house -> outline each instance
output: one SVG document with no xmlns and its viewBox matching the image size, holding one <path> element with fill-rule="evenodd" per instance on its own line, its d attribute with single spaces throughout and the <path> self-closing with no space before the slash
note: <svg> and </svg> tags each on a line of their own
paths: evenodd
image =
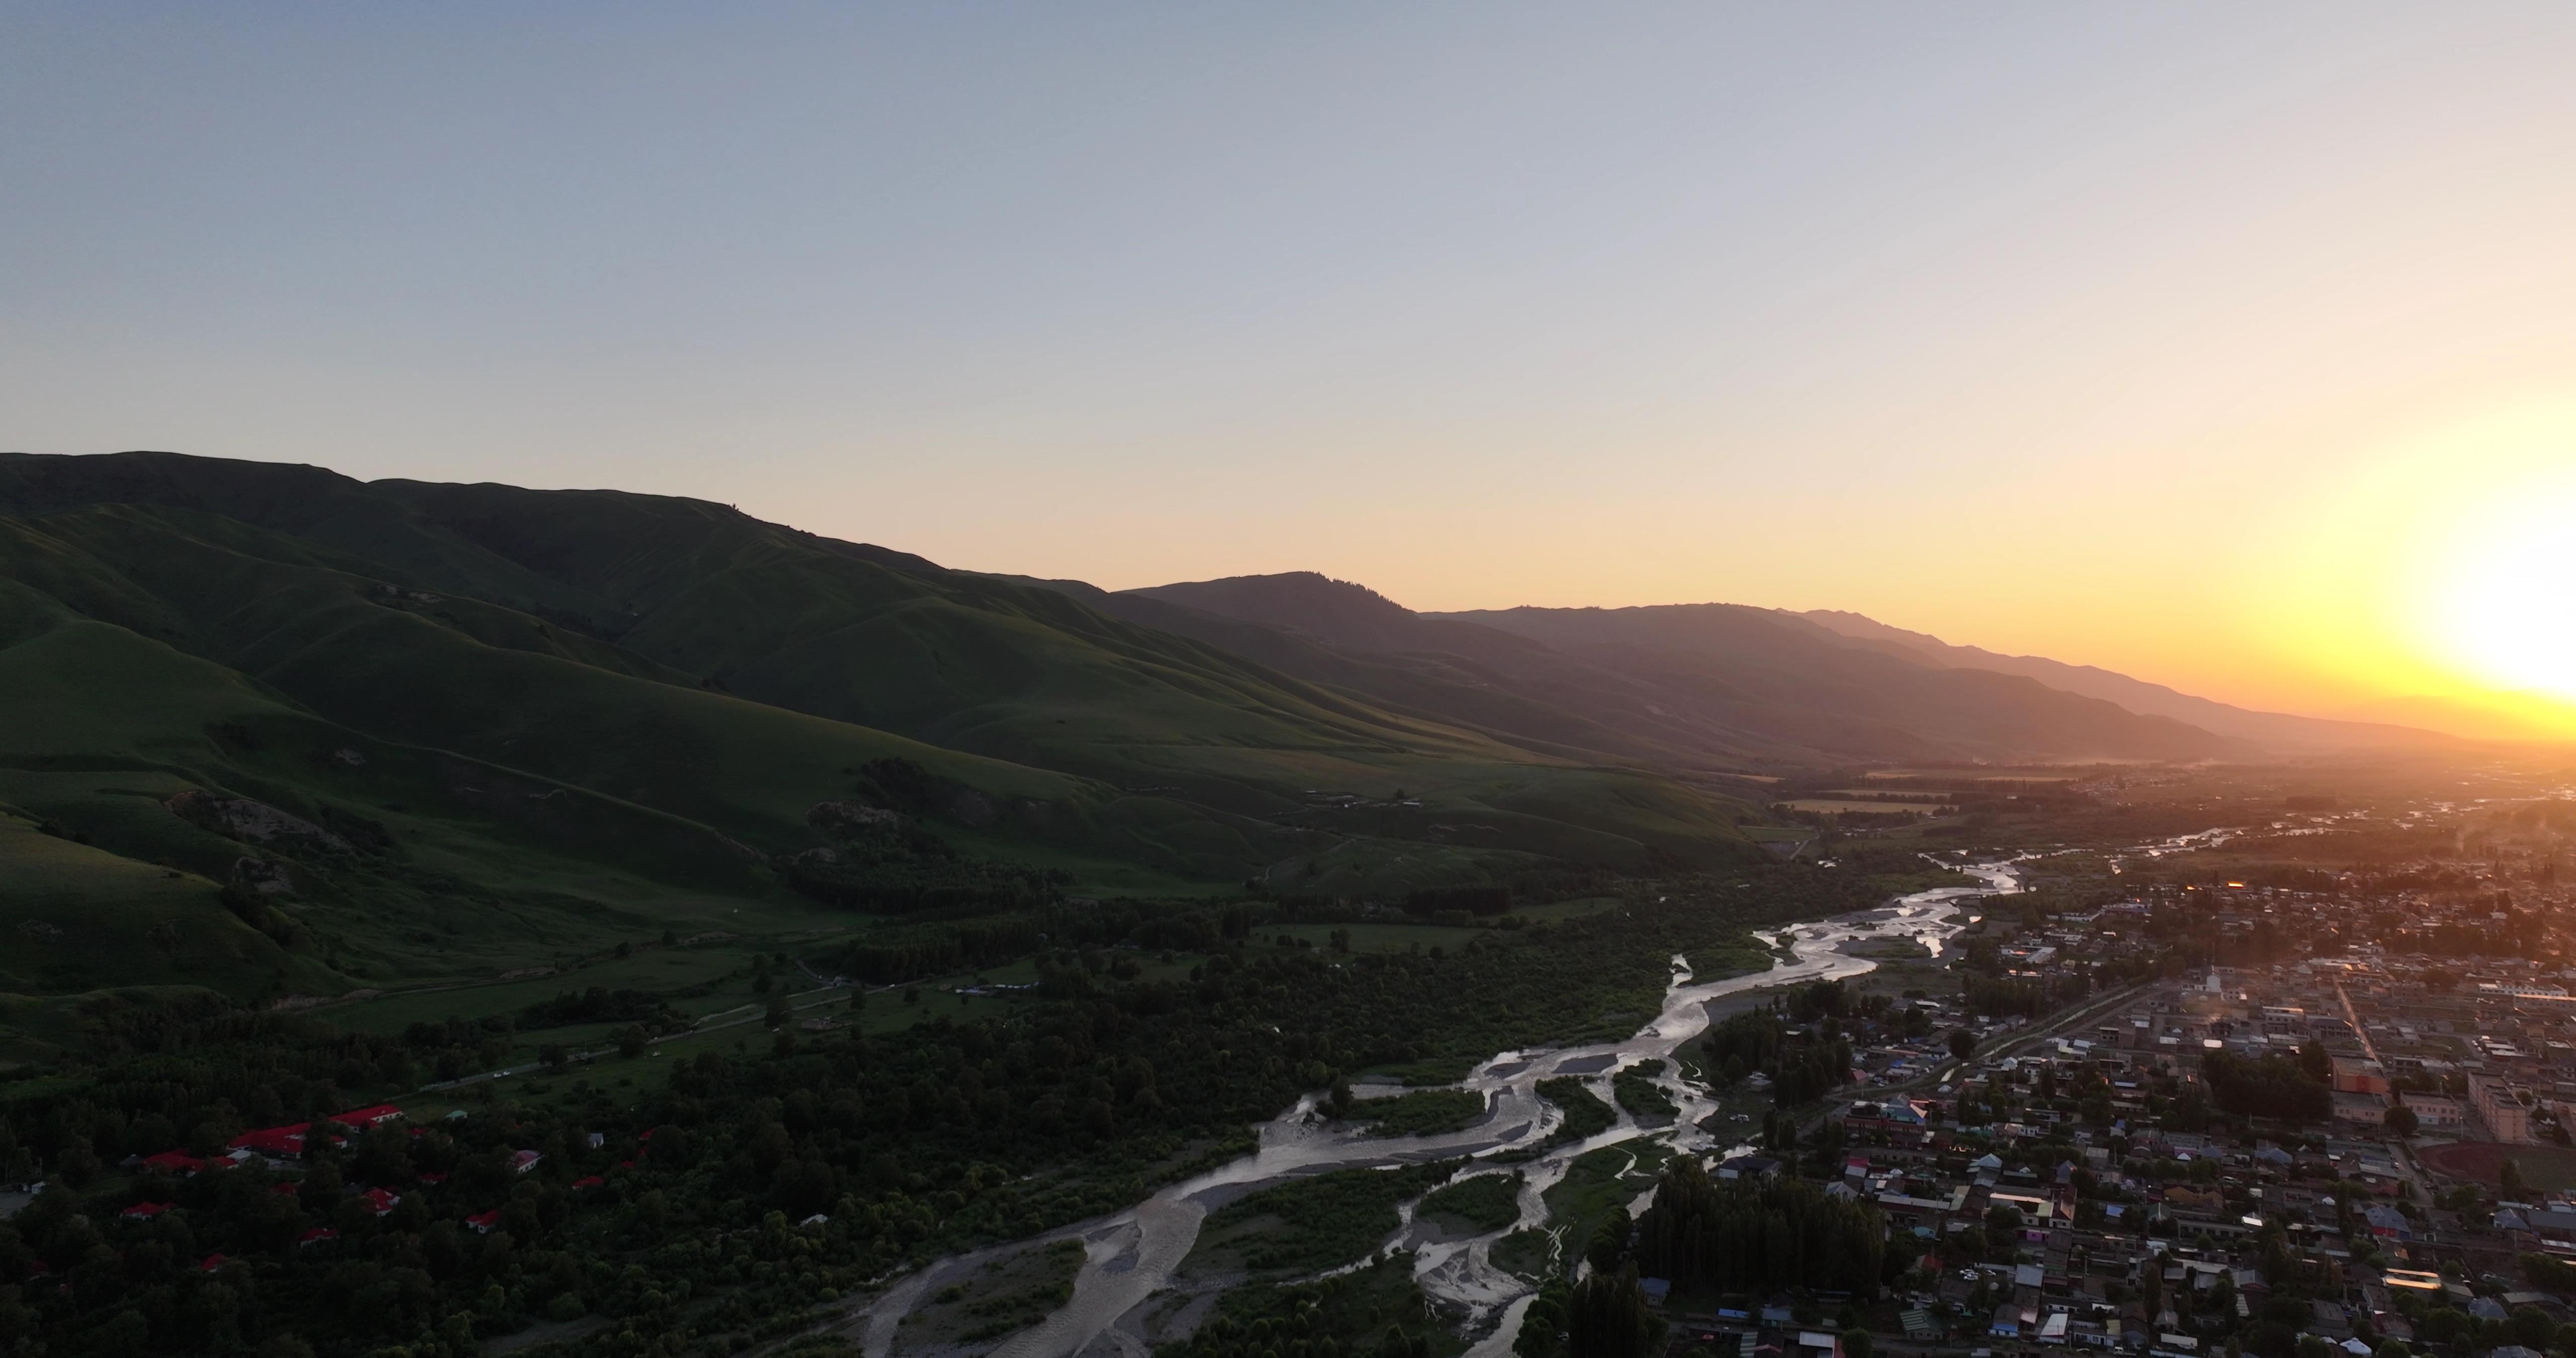
<svg viewBox="0 0 2576 1358">
<path fill-rule="evenodd" d="M 400 1196 L 381 1188 L 372 1188 L 360 1195 L 377 1217 L 387 1216 L 401 1200 Z"/>
<path fill-rule="evenodd" d="M 247 1132 L 228 1143 L 231 1148 L 250 1151 L 274 1158 L 293 1158 L 302 1156 L 310 1123 L 297 1123 Z"/>
<path fill-rule="evenodd" d="M 213 1274 L 219 1271 L 228 1261 L 227 1256 L 219 1252 L 209 1254 L 199 1261 L 197 1268 L 202 1273 Z"/>
<path fill-rule="evenodd" d="M 171 1150 L 144 1157 L 139 1162 L 142 1168 L 187 1176 L 191 1176 L 207 1168 L 210 1163 L 179 1151 Z"/>
<path fill-rule="evenodd" d="M 2026 1231 L 2046 1231 L 2051 1223 L 2054 1205 L 2050 1199 L 2039 1196 L 1996 1192 L 1989 1195 L 1989 1211 L 1997 1207 L 2009 1208 L 2020 1214 Z"/>
<path fill-rule="evenodd" d="M 168 1203 L 138 1202 L 124 1210 L 120 1215 L 122 1219 L 136 1221 L 147 1221 L 155 1219 L 173 1209 L 176 1204 Z"/>
<path fill-rule="evenodd" d="M 1783 1358 L 1843 1358 L 1839 1337 L 1833 1333 L 1803 1330 L 1797 1333 L 1794 1349 L 1784 1348 Z"/>
<path fill-rule="evenodd" d="M 1722 1180 L 1767 1180 L 1777 1177 L 1780 1171 L 1780 1162 L 1774 1159 L 1748 1154 L 1723 1161 L 1718 1168 L 1717 1177 Z"/>
<path fill-rule="evenodd" d="M 381 1104 L 336 1115 L 329 1120 L 334 1123 L 364 1129 L 380 1126 L 403 1119 L 405 1115 L 399 1107 L 388 1104 Z"/>
<path fill-rule="evenodd" d="M 604 1181 L 601 1177 L 595 1175 L 579 1178 L 569 1186 L 576 1191 L 603 1186 Z"/>
<path fill-rule="evenodd" d="M 338 1239 L 340 1234 L 336 1229 L 327 1227 L 317 1227 L 306 1231 L 298 1239 L 299 1248 Z"/>
<path fill-rule="evenodd" d="M 2465 1122 L 2465 1111 L 2459 1102 L 2449 1097 L 2409 1092 L 2403 1096 L 2404 1105 L 2414 1113 L 2421 1128 L 2459 1129 Z"/>
<path fill-rule="evenodd" d="M 515 1152 L 511 1159 L 511 1167 L 515 1173 L 524 1174 L 532 1170 L 544 1157 L 539 1151 L 523 1149 Z"/>
<path fill-rule="evenodd" d="M 1645 1278 L 1640 1280 L 1639 1286 L 1649 1306 L 1660 1308 L 1667 1302 L 1672 1285 L 1670 1280 L 1661 1278 Z"/>
<path fill-rule="evenodd" d="M 470 1216 L 465 1219 L 465 1224 L 479 1234 L 487 1234 L 497 1227 L 501 1214 L 497 1208 L 480 1214 Z"/>
</svg>

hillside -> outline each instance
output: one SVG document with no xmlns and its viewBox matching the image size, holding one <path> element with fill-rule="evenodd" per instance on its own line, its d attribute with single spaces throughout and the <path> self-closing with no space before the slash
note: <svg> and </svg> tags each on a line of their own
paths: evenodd
<svg viewBox="0 0 2576 1358">
<path fill-rule="evenodd" d="M 2113 702 L 2133 712 L 2187 722 L 2210 732 L 2287 753 L 2344 749 L 2421 749 L 2449 745 L 2453 739 L 2431 730 L 2381 722 L 2325 719 L 2253 710 L 2191 695 L 2112 671 L 2034 656 L 2011 656 L 1972 646 L 1953 645 L 1931 635 L 1893 627 L 1854 612 L 1816 610 L 1796 615 L 1843 636 L 1889 648 L 1896 653 L 1940 665 L 2024 676 L 2059 690 Z"/>
<path fill-rule="evenodd" d="M 1583 750 L 1544 751 L 1292 676 L 1219 648 L 1095 611 L 1063 592 L 951 571 L 898 552 L 815 537 L 701 502 L 615 493 L 355 481 L 316 469 L 130 453 L 97 459 L 0 456 L 0 667 L 20 717 L 0 741 L 0 803 L 58 833 L 0 839 L 14 862 L 43 849 L 54 888 L 0 896 L 0 908 L 42 933 L 97 879 L 93 918 L 130 924 L 58 984 L 175 976 L 143 965 L 160 895 L 229 896 L 257 938 L 294 941 L 285 958 L 230 933 L 233 960 L 205 973 L 232 988 L 296 988 L 529 962 L 621 933 L 920 896 L 1004 904 L 1028 892 L 1229 889 L 1254 876 L 1344 890 L 1396 890 L 1555 863 L 1727 862 L 1754 852 L 1737 827 L 1747 809 Z M 852 844 L 830 804 L 876 807 L 930 839 Z M 203 808 L 215 802 L 262 823 L 321 827 L 261 838 Z"/>
<path fill-rule="evenodd" d="M 2206 758 L 2237 748 L 2207 731 L 2006 675 L 1939 667 L 1859 644 L 1793 615 L 1721 604 L 1669 609 L 1510 610 L 1446 615 L 1417 614 L 1359 586 L 1297 573 L 1153 587 L 1130 594 L 1286 630 L 1381 664 L 1435 666 L 1474 676 L 1487 687 L 1659 748 L 1665 760 L 1716 766 L 1964 759 L 2039 760 Z"/>
</svg>

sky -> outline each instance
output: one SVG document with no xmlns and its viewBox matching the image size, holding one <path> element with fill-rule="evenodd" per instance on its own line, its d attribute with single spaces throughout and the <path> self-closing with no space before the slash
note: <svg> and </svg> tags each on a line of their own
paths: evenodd
<svg viewBox="0 0 2576 1358">
<path fill-rule="evenodd" d="M 351 474 L 682 493 L 966 568 L 1134 585 L 1311 568 L 1428 610 L 1717 601 L 1856 611 L 1960 643 L 2100 665 L 2246 705 L 2319 713 L 2502 712 L 2575 730 L 2576 517 L 2576 9 L 2563 5 L 940 5 L 152 5 L 103 2 L 0 10 L 0 447 L 45 454 L 144 449 L 326 465 Z"/>
</svg>

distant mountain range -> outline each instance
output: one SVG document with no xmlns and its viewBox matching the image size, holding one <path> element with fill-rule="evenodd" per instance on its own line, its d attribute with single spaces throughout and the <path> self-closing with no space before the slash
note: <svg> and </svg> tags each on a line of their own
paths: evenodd
<svg viewBox="0 0 2576 1358">
<path fill-rule="evenodd" d="M 2456 744 L 2454 738 L 2423 729 L 2382 723 L 2324 719 L 2251 710 L 2199 697 L 2097 667 L 2072 665 L 2042 657 L 2009 656 L 1975 647 L 1948 644 L 1935 637 L 1889 626 L 1855 613 L 1819 610 L 1800 615 L 1838 634 L 1947 667 L 1973 669 L 2025 676 L 2059 690 L 2109 701 L 2138 714 L 2166 717 L 2279 753 L 2361 748 L 2429 748 Z"/>
<path fill-rule="evenodd" d="M 1827 764 L 1916 760 L 2184 760 L 2449 745 L 2451 738 L 2411 728 L 2249 711 L 2091 667 L 1958 647 L 1848 613 L 1797 613 L 1721 604 L 1608 609 L 1517 609 L 1418 615 L 1363 587 L 1306 572 L 1144 588 L 1104 598 L 1096 605 L 1147 624 L 1242 648 L 1211 620 L 1256 624 L 1310 640 L 1325 656 L 1276 653 L 1270 663 L 1327 682 L 1362 685 L 1394 702 L 1400 674 L 1406 701 L 1515 735 L 1673 761 Z M 1197 609 L 1201 618 L 1117 602 L 1121 598 Z M 1332 665 L 1373 669 L 1326 678 Z"/>
<path fill-rule="evenodd" d="M 2095 669 L 1955 647 L 1856 617 L 1721 605 L 1419 614 L 1362 587 L 1303 572 L 1124 590 L 969 573 L 884 547 L 826 539 L 700 501 L 612 492 L 355 480 L 318 468 L 137 453 L 0 459 L 0 827 L 0 925 L 64 942 L 0 959 L 0 992 L 155 979 L 324 988 L 371 976 L 439 974 L 671 924 L 700 928 L 812 898 L 898 909 L 1063 891 L 1197 891 L 1256 879 L 1281 893 L 1379 892 L 1580 866 L 1716 865 L 1756 859 L 1757 775 L 1920 761 L 2187 761 L 2439 742 L 2422 731 L 2249 712 Z"/>
</svg>

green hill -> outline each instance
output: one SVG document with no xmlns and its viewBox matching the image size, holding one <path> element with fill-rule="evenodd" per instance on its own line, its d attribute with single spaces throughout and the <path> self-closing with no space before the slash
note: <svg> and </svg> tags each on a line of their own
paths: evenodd
<svg viewBox="0 0 2576 1358">
<path fill-rule="evenodd" d="M 1087 607 L 1063 592 L 952 571 L 892 551 L 818 538 L 701 502 L 615 493 L 353 481 L 321 470 L 132 453 L 102 458 L 0 458 L 0 699 L 22 718 L 0 726 L 0 801 L 20 812 L 0 841 L 0 910 L 60 931 L 56 967 L 0 980 L 50 989 L 197 979 L 230 990 L 316 990 L 537 965 L 647 932 L 829 920 L 835 907 L 967 909 L 1045 893 L 1230 889 L 1329 853 L 1335 890 L 1388 890 L 1566 861 L 1631 867 L 1747 856 L 1738 806 L 1582 751 L 1551 752 L 1388 706 Z"/>
</svg>

